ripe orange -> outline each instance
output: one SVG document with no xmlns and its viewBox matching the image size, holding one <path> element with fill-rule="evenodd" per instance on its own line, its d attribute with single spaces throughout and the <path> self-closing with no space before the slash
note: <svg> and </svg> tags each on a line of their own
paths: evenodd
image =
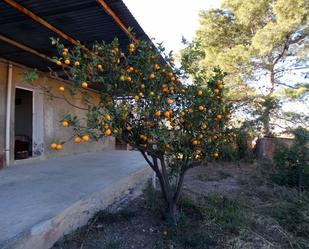
<svg viewBox="0 0 309 249">
<path fill-rule="evenodd" d="M 157 117 L 160 117 L 161 116 L 161 112 L 160 111 L 156 111 L 154 115 Z"/>
<path fill-rule="evenodd" d="M 138 101 L 140 97 L 137 95 L 134 96 L 135 101 Z"/>
<path fill-rule="evenodd" d="M 111 120 L 111 116 L 107 114 L 104 116 L 106 120 L 110 121 Z"/>
<path fill-rule="evenodd" d="M 203 138 L 203 134 L 199 134 L 198 137 L 198 139 L 202 139 Z"/>
<path fill-rule="evenodd" d="M 60 86 L 59 89 L 59 91 L 63 91 L 62 92 L 66 89 L 62 86 Z"/>
<path fill-rule="evenodd" d="M 128 126 L 127 125 L 126 129 L 129 133 L 132 129 L 132 127 Z"/>
<path fill-rule="evenodd" d="M 193 145 L 197 145 L 198 143 L 199 142 L 195 139 L 193 139 L 192 142 Z"/>
<path fill-rule="evenodd" d="M 68 59 L 66 59 L 65 62 L 66 65 L 69 65 L 70 64 L 70 60 Z"/>
<path fill-rule="evenodd" d="M 140 97 L 143 97 L 144 95 L 141 91 L 139 94 Z"/>
<path fill-rule="evenodd" d="M 205 107 L 204 109 L 204 106 L 201 105 L 198 107 L 199 111 L 204 111 Z"/>
<path fill-rule="evenodd" d="M 222 84 L 219 84 L 217 85 L 218 89 L 223 90 L 223 88 L 224 88 Z"/>
<path fill-rule="evenodd" d="M 217 88 L 213 90 L 215 94 L 218 94 L 220 92 L 219 89 L 217 89 Z"/>
<path fill-rule="evenodd" d="M 202 124 L 201 127 L 202 129 L 206 129 L 207 127 L 207 125 L 206 124 Z"/>
<path fill-rule="evenodd" d="M 223 116 L 219 114 L 215 117 L 218 119 L 221 119 L 222 117 Z"/>
<path fill-rule="evenodd" d="M 125 81 L 126 79 L 127 78 L 123 75 L 120 76 L 120 81 Z"/>
<path fill-rule="evenodd" d="M 140 88 L 143 89 L 145 88 L 145 84 L 141 83 L 143 84 L 140 84 Z"/>
<path fill-rule="evenodd" d="M 86 142 L 90 140 L 90 139 L 89 135 L 83 135 L 82 138 L 82 140 Z"/>
<path fill-rule="evenodd" d="M 62 65 L 61 61 L 57 60 L 56 61 L 55 63 L 60 66 L 61 65 Z"/>
<path fill-rule="evenodd" d="M 56 143 L 52 143 L 50 147 L 52 148 L 50 149 L 56 149 L 57 148 L 57 144 Z"/>
<path fill-rule="evenodd" d="M 154 67 L 157 71 L 158 70 L 160 69 L 160 66 L 157 64 L 155 64 Z"/>
<path fill-rule="evenodd" d="M 88 83 L 86 82 L 84 82 L 80 85 L 84 88 L 87 88 L 88 87 Z"/>
<path fill-rule="evenodd" d="M 83 140 L 79 137 L 75 137 L 74 140 L 74 142 L 78 144 L 79 143 Z"/>
<path fill-rule="evenodd" d="M 170 105 L 173 104 L 174 101 L 172 99 L 168 98 L 166 101 L 166 103 Z"/>
<path fill-rule="evenodd" d="M 152 73 L 149 75 L 150 79 L 154 79 L 155 78 L 155 74 L 153 73 Z"/>
<path fill-rule="evenodd" d="M 62 127 L 67 128 L 69 125 L 68 121 L 63 121 L 62 123 Z"/>
<path fill-rule="evenodd" d="M 167 87 L 163 87 L 162 89 L 162 93 L 166 93 L 167 94 L 169 92 Z"/>
<path fill-rule="evenodd" d="M 110 136 L 112 132 L 110 129 L 106 129 L 104 133 L 106 136 Z"/>
<path fill-rule="evenodd" d="M 63 51 L 62 54 L 62 55 L 64 58 L 67 54 L 67 52 Z"/>
<path fill-rule="evenodd" d="M 133 81 L 132 80 L 132 79 L 129 75 L 127 78 L 128 83 L 129 82 Z"/>
<path fill-rule="evenodd" d="M 165 117 L 168 118 L 169 118 L 171 114 L 170 113 L 169 111 L 165 111 L 164 114 Z"/>
<path fill-rule="evenodd" d="M 218 152 L 214 152 L 213 155 L 213 157 L 217 158 L 218 156 L 219 158 L 219 153 Z"/>
<path fill-rule="evenodd" d="M 171 77 L 172 82 L 173 81 L 176 81 L 176 78 L 175 77 Z"/>
<path fill-rule="evenodd" d="M 99 70 L 103 70 L 101 69 L 103 68 L 101 64 L 98 64 L 97 66 Z"/>
<path fill-rule="evenodd" d="M 56 149 L 57 150 L 62 150 L 63 148 L 64 147 L 60 144 L 57 144 Z"/>
<path fill-rule="evenodd" d="M 155 94 L 152 90 L 149 94 L 150 96 L 154 96 Z"/>
<path fill-rule="evenodd" d="M 150 138 L 148 138 L 147 141 L 148 144 L 152 144 L 153 142 L 154 141 Z"/>
<path fill-rule="evenodd" d="M 129 43 L 129 49 L 135 49 L 135 44 L 131 43 L 130 45 Z"/>
<path fill-rule="evenodd" d="M 203 95 L 202 89 L 201 91 L 200 89 L 197 93 L 197 96 L 200 97 Z"/>
<path fill-rule="evenodd" d="M 80 66 L 80 62 L 79 61 L 75 61 L 74 65 L 76 66 Z"/>
<path fill-rule="evenodd" d="M 63 52 L 68 52 L 68 49 L 67 48 L 63 48 Z"/>
</svg>

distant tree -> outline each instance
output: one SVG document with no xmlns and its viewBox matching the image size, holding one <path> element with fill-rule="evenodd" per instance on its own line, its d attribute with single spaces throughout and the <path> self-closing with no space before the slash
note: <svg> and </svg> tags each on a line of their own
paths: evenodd
<svg viewBox="0 0 309 249">
<path fill-rule="evenodd" d="M 282 118 L 282 114 L 275 116 L 280 110 L 283 99 L 290 101 L 308 97 L 309 87 L 308 81 L 309 29 L 309 0 L 224 0 L 221 9 L 213 9 L 201 12 L 200 17 L 200 26 L 193 40 L 181 53 L 183 66 L 193 75 L 202 75 L 209 77 L 212 73 L 213 68 L 218 66 L 226 73 L 225 82 L 228 89 L 226 95 L 227 99 L 232 102 L 235 108 L 246 106 L 246 110 L 251 107 L 251 112 L 263 126 L 265 134 L 271 134 L 271 119 Z M 302 72 L 302 77 L 292 77 L 295 72 Z"/>
<path fill-rule="evenodd" d="M 160 54 L 164 49 L 160 46 L 157 52 L 152 45 L 144 41 L 132 41 L 127 50 L 121 51 L 117 38 L 112 43 L 95 43 L 91 51 L 81 45 L 70 48 L 64 47 L 57 39 L 53 39 L 53 43 L 57 46 L 60 56 L 55 57 L 56 64 L 63 67 L 62 71 L 75 86 L 71 94 L 81 93 L 85 96 L 84 100 L 87 106 L 85 119 L 69 114 L 65 115 L 61 121 L 63 128 L 71 128 L 75 136 L 73 140 L 77 143 L 92 140 L 98 140 L 103 137 L 112 135 L 121 139 L 140 152 L 148 164 L 157 175 L 168 212 L 175 217 L 185 174 L 188 169 L 200 165 L 204 162 L 219 157 L 221 143 L 223 139 L 224 122 L 226 118 L 226 112 L 222 100 L 223 88 L 222 75 L 219 71 L 210 79 L 196 79 L 196 83 L 188 85 L 181 82 L 184 76 L 174 65 L 174 58 L 170 55 L 163 59 Z M 99 96 L 99 102 L 87 97 L 87 88 L 97 89 Z M 65 141 L 51 144 L 53 150 L 61 149 Z M 63 87 L 59 87 L 60 92 L 69 91 Z"/>
</svg>

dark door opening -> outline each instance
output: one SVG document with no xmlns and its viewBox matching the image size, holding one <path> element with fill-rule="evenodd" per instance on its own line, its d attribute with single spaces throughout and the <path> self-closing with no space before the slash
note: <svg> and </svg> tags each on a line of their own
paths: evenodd
<svg viewBox="0 0 309 249">
<path fill-rule="evenodd" d="M 32 151 L 33 129 L 33 93 L 32 91 L 16 88 L 15 101 L 15 150 L 14 148 L 15 156 L 15 160 L 24 159 L 28 158 L 32 156 Z"/>
</svg>

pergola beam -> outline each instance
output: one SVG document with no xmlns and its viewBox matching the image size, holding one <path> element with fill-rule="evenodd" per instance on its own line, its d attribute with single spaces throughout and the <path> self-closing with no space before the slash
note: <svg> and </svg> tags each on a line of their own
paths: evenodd
<svg viewBox="0 0 309 249">
<path fill-rule="evenodd" d="M 96 0 L 99 4 L 105 11 L 108 15 L 110 15 L 120 28 L 126 33 L 135 41 L 136 41 L 136 38 L 131 34 L 126 26 L 117 15 L 109 6 L 104 0 Z"/>
<path fill-rule="evenodd" d="M 44 59 L 46 59 L 52 62 L 54 62 L 54 60 L 50 57 L 49 56 L 34 49 L 18 42 L 12 39 L 7 37 L 0 34 L 0 40 L 10 44 L 23 50 L 30 53 L 35 55 Z"/>
</svg>

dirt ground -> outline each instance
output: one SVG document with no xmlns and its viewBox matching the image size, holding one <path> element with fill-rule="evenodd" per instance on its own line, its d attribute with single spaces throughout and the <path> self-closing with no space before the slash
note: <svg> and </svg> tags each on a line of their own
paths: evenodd
<svg viewBox="0 0 309 249">
<path fill-rule="evenodd" d="M 55 245 L 53 249 L 163 249 L 188 249 L 192 248 L 205 249 L 266 249 L 279 248 L 304 249 L 309 248 L 309 199 L 306 194 L 300 198 L 298 193 L 294 190 L 270 184 L 263 172 L 265 168 L 261 163 L 247 164 L 224 163 L 226 164 L 212 164 L 207 166 L 194 168 L 188 172 L 185 179 L 183 197 L 180 207 L 181 211 L 179 222 L 176 226 L 171 224 L 168 217 L 164 215 L 163 208 L 159 193 L 148 187 L 140 197 L 136 199 L 117 207 L 118 211 L 112 206 L 110 210 L 99 212 L 96 216 L 88 225 L 65 237 Z"/>
</svg>

